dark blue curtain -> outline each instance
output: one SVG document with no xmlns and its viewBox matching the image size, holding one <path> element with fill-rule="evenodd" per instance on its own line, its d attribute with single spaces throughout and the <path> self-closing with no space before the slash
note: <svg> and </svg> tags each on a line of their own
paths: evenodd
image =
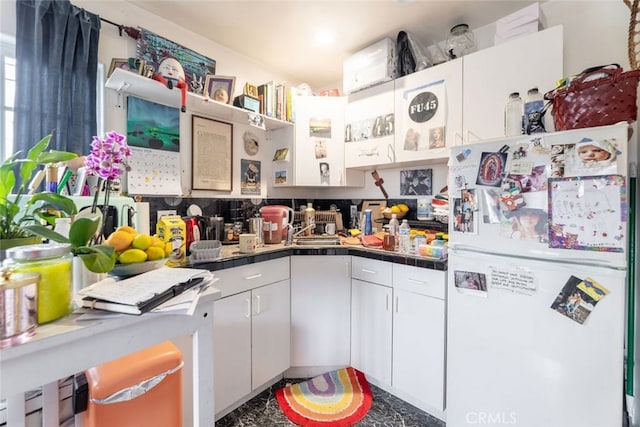
<svg viewBox="0 0 640 427">
<path fill-rule="evenodd" d="M 98 46 L 100 27 L 99 17 L 73 5 L 68 0 L 17 0 L 16 51 L 16 88 L 14 132 L 14 150 L 24 153 L 44 136 L 53 131 L 54 135 L 49 148 L 85 155 L 89 152 L 92 136 L 96 134 L 96 89 Z"/>
</svg>

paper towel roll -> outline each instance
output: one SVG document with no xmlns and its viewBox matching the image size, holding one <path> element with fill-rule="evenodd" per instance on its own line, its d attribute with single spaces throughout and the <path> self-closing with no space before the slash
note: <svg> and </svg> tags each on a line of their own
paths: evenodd
<svg viewBox="0 0 640 427">
<path fill-rule="evenodd" d="M 144 234 L 150 234 L 150 208 L 148 202 L 135 202 L 135 228 L 138 232 Z"/>
</svg>

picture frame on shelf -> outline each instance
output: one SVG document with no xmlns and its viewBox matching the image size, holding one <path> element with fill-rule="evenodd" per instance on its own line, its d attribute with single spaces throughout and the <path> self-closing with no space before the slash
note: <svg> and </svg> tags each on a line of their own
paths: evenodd
<svg viewBox="0 0 640 427">
<path fill-rule="evenodd" d="M 232 103 L 235 84 L 235 76 L 228 76 L 212 75 L 210 74 L 206 76 L 205 85 L 205 97 L 212 99 L 212 100 L 226 104 L 230 104 Z"/>
<path fill-rule="evenodd" d="M 136 72 L 140 75 L 143 75 L 145 70 L 146 62 L 144 59 L 132 58 L 128 58 L 128 64 L 131 72 Z"/>
<path fill-rule="evenodd" d="M 210 118 L 192 115 L 192 160 L 193 164 L 192 181 L 192 190 L 232 191 L 232 187 L 233 135 L 233 125 Z"/>
<path fill-rule="evenodd" d="M 119 68 L 124 70 L 133 72 L 137 72 L 137 70 L 132 70 L 129 64 L 129 58 L 112 58 L 111 62 L 107 77 L 110 77 L 113 72 L 116 68 Z"/>
</svg>

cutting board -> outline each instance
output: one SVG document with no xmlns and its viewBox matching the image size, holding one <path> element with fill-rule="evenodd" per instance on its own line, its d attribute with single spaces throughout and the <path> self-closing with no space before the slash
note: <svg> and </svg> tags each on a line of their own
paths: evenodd
<svg viewBox="0 0 640 427">
<path fill-rule="evenodd" d="M 361 220 L 362 222 L 364 219 L 364 211 L 367 209 L 371 209 L 372 215 L 373 228 L 375 228 L 379 231 L 382 230 L 382 225 L 380 220 L 384 218 L 382 211 L 387 207 L 386 199 L 382 201 L 363 201 Z"/>
</svg>

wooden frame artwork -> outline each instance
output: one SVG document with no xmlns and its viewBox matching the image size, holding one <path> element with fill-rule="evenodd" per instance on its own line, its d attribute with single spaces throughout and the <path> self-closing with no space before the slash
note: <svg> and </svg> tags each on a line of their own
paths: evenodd
<svg viewBox="0 0 640 427">
<path fill-rule="evenodd" d="M 231 104 L 233 99 L 235 80 L 235 76 L 222 76 L 210 74 L 206 76 L 205 85 L 206 97 L 218 102 L 226 104 Z"/>
<path fill-rule="evenodd" d="M 119 68 L 123 69 L 127 71 L 133 71 L 135 72 L 137 70 L 131 70 L 128 58 L 112 58 L 111 62 L 107 77 L 111 76 L 111 75 L 115 69 L 115 68 Z"/>
<path fill-rule="evenodd" d="M 231 124 L 204 117 L 192 115 L 192 190 L 232 191 L 232 169 L 233 125 Z"/>
</svg>

